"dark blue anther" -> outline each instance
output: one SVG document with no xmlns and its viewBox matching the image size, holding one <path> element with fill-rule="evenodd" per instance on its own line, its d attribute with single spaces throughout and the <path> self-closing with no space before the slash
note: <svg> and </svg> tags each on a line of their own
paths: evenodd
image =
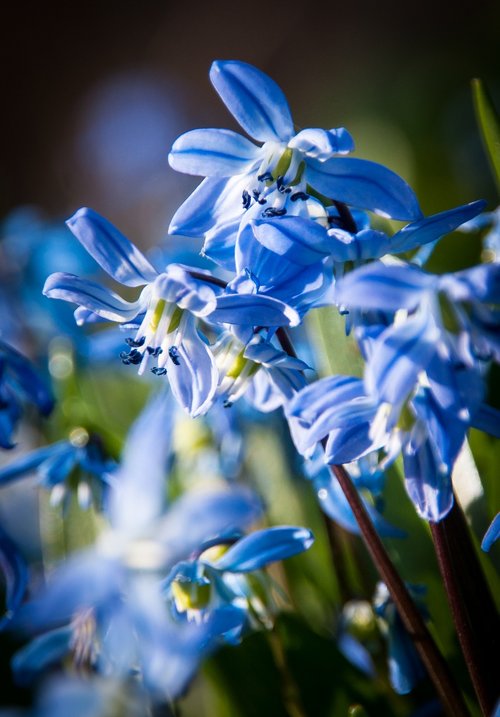
<svg viewBox="0 0 500 717">
<path fill-rule="evenodd" d="M 274 181 L 274 177 L 269 171 L 257 176 L 257 178 L 259 182 L 268 181 Z"/>
<path fill-rule="evenodd" d="M 260 195 L 258 191 L 254 189 L 252 193 L 253 195 L 254 200 L 258 203 L 262 205 L 267 203 L 267 200 L 260 197 Z"/>
<path fill-rule="evenodd" d="M 155 366 L 156 367 L 151 368 L 151 372 L 156 375 L 161 376 L 165 375 L 167 373 L 167 369 L 163 367 L 159 367 Z"/>
<path fill-rule="evenodd" d="M 242 199 L 243 207 L 244 209 L 248 209 L 250 207 L 251 203 L 251 197 L 247 190 L 244 190 L 242 194 Z"/>
<path fill-rule="evenodd" d="M 144 343 L 145 341 L 145 337 L 143 336 L 137 340 L 130 338 L 126 338 L 125 341 L 128 346 L 135 348 L 141 347 Z"/>
<path fill-rule="evenodd" d="M 233 403 L 230 401 L 226 399 L 225 401 L 224 399 L 223 406 L 224 408 L 228 408 L 232 407 Z"/>
<path fill-rule="evenodd" d="M 171 347 L 170 347 L 168 352 L 170 358 L 174 364 L 174 365 L 179 366 L 180 364 L 177 347 L 173 346 Z"/>
<path fill-rule="evenodd" d="M 279 192 L 283 194 L 284 193 L 289 194 L 291 191 L 291 189 L 285 185 L 283 176 L 279 176 L 277 179 L 277 188 Z"/>
<path fill-rule="evenodd" d="M 304 192 L 300 191 L 293 194 L 290 198 L 292 202 L 294 202 L 298 200 L 302 200 L 304 201 L 308 199 L 309 195 Z"/>
<path fill-rule="evenodd" d="M 268 207 L 262 212 L 262 216 L 267 218 L 270 217 L 283 216 L 287 213 L 285 208 L 281 209 L 277 209 L 272 207 Z"/>
<path fill-rule="evenodd" d="M 152 357 L 156 357 L 160 355 L 163 351 L 164 350 L 160 347 L 153 348 L 149 345 L 146 350 L 147 350 L 148 354 L 152 356 Z"/>
</svg>

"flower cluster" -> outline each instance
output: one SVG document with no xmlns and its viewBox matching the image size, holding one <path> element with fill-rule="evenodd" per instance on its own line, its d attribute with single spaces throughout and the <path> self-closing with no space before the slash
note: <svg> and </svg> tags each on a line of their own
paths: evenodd
<svg viewBox="0 0 500 717">
<path fill-rule="evenodd" d="M 71 656 L 75 663 L 124 683 L 137 674 L 153 701 L 168 701 L 182 693 L 202 659 L 222 643 L 238 643 L 250 628 L 272 628 L 275 613 L 274 584 L 264 568 L 309 549 L 315 540 L 308 527 L 275 525 L 245 532 L 263 518 L 263 506 L 253 491 L 238 483 L 243 441 L 233 406 L 242 397 L 260 413 L 281 409 L 323 511 L 346 530 L 359 534 L 359 527 L 337 480 L 325 466 L 345 464 L 379 535 L 402 539 L 406 533 L 384 517 L 384 470 L 402 455 L 407 491 L 420 516 L 436 523 L 452 509 L 454 497 L 451 475 L 470 426 L 500 435 L 500 414 L 486 404 L 485 375 L 490 364 L 500 360 L 500 264 L 495 262 L 437 276 L 421 267 L 440 238 L 461 227 L 477 226 L 486 202 L 477 201 L 424 217 L 412 188 L 391 169 L 353 156 L 354 140 L 345 128 L 295 130 L 286 98 L 274 81 L 252 65 L 235 61 L 216 61 L 209 76 L 225 106 L 251 139 L 227 129 L 195 129 L 180 136 L 172 145 L 168 160 L 174 170 L 204 178 L 171 219 L 170 233 L 199 239 L 211 269 L 177 262 L 158 266 L 106 219 L 88 207 L 79 209 L 66 223 L 78 243 L 120 289 L 67 272 L 52 273 L 45 282 L 44 296 L 76 304 L 77 325 L 118 324 L 122 338 L 113 360 L 150 377 L 154 395 L 128 433 L 120 463 L 111 458 L 93 425 L 70 421 L 69 437 L 16 459 L 0 469 L 0 487 L 36 470 L 39 485 L 51 490 L 51 503 L 70 509 L 75 492 L 81 508 L 97 511 L 101 519 L 93 544 L 56 569 L 42 594 L 22 603 L 30 588 L 27 569 L 17 547 L 0 528 L 0 564 L 6 566 L 6 623 L 12 622 L 38 636 L 18 653 L 13 663 L 19 680 L 28 682 L 39 672 Z M 311 311 L 324 307 L 343 316 L 365 362 L 364 376 L 330 375 L 309 382 L 311 366 L 295 354 L 286 330 L 306 326 Z M 219 449 L 224 484 L 182 493 L 172 466 L 175 461 L 174 436 L 178 408 L 209 425 Z M 24 357 L 0 343 L 0 446 L 8 449 L 26 397 L 48 414 L 53 400 Z M 388 636 L 392 682 L 401 694 L 410 690 L 422 670 L 393 604 L 381 587 L 375 610 Z M 392 234 L 381 230 L 380 217 L 406 223 Z M 497 520 L 484 542 L 487 550 L 498 535 Z"/>
</svg>

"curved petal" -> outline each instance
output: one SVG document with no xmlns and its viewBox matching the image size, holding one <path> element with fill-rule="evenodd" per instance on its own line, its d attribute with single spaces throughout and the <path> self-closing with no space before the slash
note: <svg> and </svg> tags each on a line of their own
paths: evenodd
<svg viewBox="0 0 500 717">
<path fill-rule="evenodd" d="M 162 512 L 164 507 L 165 481 L 170 453 L 173 428 L 173 404 L 167 391 L 160 391 L 148 403 L 132 426 L 127 436 L 123 452 L 120 466 L 115 474 L 115 487 L 110 496 L 109 515 L 114 529 L 132 537 L 139 534 L 152 525 Z"/>
<path fill-rule="evenodd" d="M 382 165 L 364 159 L 341 157 L 335 157 L 322 163 L 314 159 L 308 160 L 305 176 L 306 180 L 314 189 L 331 198 L 359 208 L 368 209 L 383 216 L 403 220 L 416 220 L 422 216 L 415 194 L 406 182 L 396 174 Z"/>
<path fill-rule="evenodd" d="M 336 301 L 341 305 L 354 308 L 367 308 L 395 312 L 399 309 L 414 309 L 420 302 L 425 291 L 434 287 L 438 283 L 439 278 L 428 274 L 415 267 L 407 265 L 386 265 L 381 262 L 374 262 L 348 274 L 338 282 L 335 292 Z"/>
<path fill-rule="evenodd" d="M 287 101 L 282 91 L 274 81 L 260 70 L 247 63 L 236 61 L 214 61 L 211 67 L 210 78 L 212 83 L 225 105 L 241 126 L 249 135 L 260 141 L 288 141 L 293 135 L 293 123 Z"/>
<path fill-rule="evenodd" d="M 262 507 L 255 494 L 244 488 L 236 488 L 228 491 L 193 492 L 187 493 L 176 501 L 158 528 L 157 539 L 165 545 L 169 552 L 172 564 L 190 555 L 193 551 L 198 550 L 210 540 L 240 531 L 253 522 L 261 515 Z"/>
<path fill-rule="evenodd" d="M 58 629 L 52 630 L 35 638 L 24 647 L 16 652 L 12 660 L 12 669 L 17 682 L 24 686 L 28 686 L 43 672 L 49 667 L 54 665 L 70 653 L 73 636 L 72 627 L 63 627 Z"/>
<path fill-rule="evenodd" d="M 244 326 L 297 326 L 301 320 L 299 314 L 292 308 L 278 299 L 260 294 L 238 294 L 225 294 L 217 297 L 217 307 L 209 316 L 210 320 L 220 323 L 234 324 Z"/>
<path fill-rule="evenodd" d="M 480 213 L 486 205 L 485 200 L 480 200 L 421 219 L 406 226 L 390 238 L 391 251 L 395 253 L 404 252 L 437 240 L 446 234 L 451 232 L 468 220 Z"/>
<path fill-rule="evenodd" d="M 386 402 L 392 405 L 399 405 L 403 403 L 415 386 L 419 373 L 427 367 L 436 353 L 440 332 L 431 318 L 423 310 L 400 325 L 393 325 L 384 331 L 374 343 L 372 352 L 365 369 L 365 383 L 368 393 L 375 396 L 382 402 Z"/>
<path fill-rule="evenodd" d="M 345 128 L 341 127 L 336 129 L 326 130 L 318 128 L 309 128 L 302 130 L 289 142 L 288 146 L 293 149 L 298 149 L 308 157 L 324 161 L 330 158 L 335 154 L 345 154 L 354 151 L 354 141 L 351 135 Z"/>
<path fill-rule="evenodd" d="M 426 440 L 415 452 L 403 451 L 404 468 L 406 489 L 420 516 L 426 520 L 436 522 L 445 517 L 452 507 L 454 499 L 450 474 L 448 467 L 441 464 L 434 454 L 430 441 Z"/>
<path fill-rule="evenodd" d="M 353 513 L 338 481 L 326 470 L 322 470 L 318 476 L 312 479 L 318 498 L 320 507 L 328 516 L 346 530 L 356 535 L 360 534 L 359 525 Z M 365 498 L 360 496 L 378 533 L 383 537 L 391 537 L 400 538 L 405 537 L 406 533 L 388 522 L 383 517 Z"/>
<path fill-rule="evenodd" d="M 0 630 L 4 627 L 15 615 L 22 602 L 28 583 L 28 567 L 24 559 L 13 542 L 0 525 L 0 569 L 3 574 L 3 579 L 5 583 L 5 603 L 6 611 L 4 615 L 0 617 Z"/>
<path fill-rule="evenodd" d="M 131 320 L 142 310 L 141 300 L 132 303 L 126 302 L 113 292 L 95 283 L 67 273 L 54 273 L 46 280 L 43 292 L 46 297 L 60 299 L 78 304 L 107 319 L 113 321 L 122 322 Z"/>
<path fill-rule="evenodd" d="M 140 251 L 117 229 L 106 219 L 90 208 L 83 207 L 76 212 L 66 223 L 69 228 L 78 240 L 102 268 L 119 283 L 131 286 L 139 286 L 152 282 L 157 275 L 156 271 Z"/>
<path fill-rule="evenodd" d="M 218 371 L 216 367 L 215 360 L 210 349 L 199 335 L 193 323 L 192 327 L 184 335 L 182 341 L 177 347 L 177 361 L 172 363 L 168 369 L 167 374 L 172 391 L 179 404 L 193 417 L 203 414 L 208 410 L 214 397 L 218 382 Z"/>
<path fill-rule="evenodd" d="M 248 572 L 262 568 L 273 562 L 283 560 L 306 550 L 314 543 L 314 538 L 310 530 L 301 527 L 289 526 L 280 526 L 257 531 L 239 540 L 218 560 L 211 565 L 219 571 L 240 572 Z"/>
<path fill-rule="evenodd" d="M 169 164 L 174 170 L 188 174 L 209 177 L 227 177 L 247 172 L 261 152 L 261 149 L 244 137 L 231 130 L 223 129 L 207 129 L 193 130 L 185 133 L 176 139 L 168 156 Z"/>
<path fill-rule="evenodd" d="M 32 364 L 27 358 L 7 344 L 0 340 L 0 379 L 1 375 L 2 362 L 9 378 L 9 382 L 12 378 L 15 382 L 16 392 L 21 393 L 22 397 L 34 403 L 38 408 L 42 415 L 48 415 L 52 410 L 54 406 L 54 398 L 50 390 L 39 375 Z M 13 419 L 16 410 L 10 407 L 12 414 L 10 418 Z M 0 408 L 4 409 L 5 405 Z M 4 411 L 0 410 L 0 414 Z M 7 415 L 7 423 L 9 419 Z"/>
<path fill-rule="evenodd" d="M 500 536 L 500 512 L 495 517 L 484 536 L 484 537 L 481 543 L 481 547 L 483 551 L 488 552 L 492 546 Z"/>
<path fill-rule="evenodd" d="M 266 222 L 258 221 L 250 222 L 255 237 L 263 246 L 293 263 L 303 266 L 307 266 L 318 262 L 330 254 L 332 242 L 325 228 L 319 224 L 303 217 L 291 216 L 286 216 Z"/>
<path fill-rule="evenodd" d="M 43 447 L 21 456 L 21 457 L 0 469 L 0 485 L 4 485 L 29 473 L 39 467 L 42 462 L 56 454 L 66 446 L 66 442 L 60 442 L 55 444 Z"/>
<path fill-rule="evenodd" d="M 200 184 L 176 211 L 168 228 L 169 234 L 177 234 L 197 238 L 202 236 L 217 225 L 240 220 L 243 213 L 242 194 L 248 182 L 248 177 L 244 175 L 229 178 L 207 177 Z"/>
</svg>

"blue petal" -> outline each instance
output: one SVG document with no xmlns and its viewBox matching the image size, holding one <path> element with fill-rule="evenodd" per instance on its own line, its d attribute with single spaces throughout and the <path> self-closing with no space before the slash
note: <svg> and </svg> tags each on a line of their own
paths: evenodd
<svg viewBox="0 0 500 717">
<path fill-rule="evenodd" d="M 406 489 L 420 516 L 429 521 L 437 522 L 446 516 L 453 506 L 453 492 L 450 474 L 447 466 L 442 466 L 434 453 L 429 440 L 427 440 L 414 452 L 403 451 L 404 467 L 406 482 Z"/>
<path fill-rule="evenodd" d="M 248 572 L 262 568 L 273 562 L 280 561 L 309 549 L 314 541 L 311 531 L 304 528 L 291 526 L 280 526 L 254 532 L 238 541 L 217 561 L 213 565 L 218 571 L 241 572 Z"/>
<path fill-rule="evenodd" d="M 35 638 L 15 654 L 11 662 L 16 682 L 24 686 L 31 684 L 39 675 L 49 667 L 60 661 L 69 654 L 73 636 L 72 627 L 65 627 L 53 630 L 47 633 Z"/>
<path fill-rule="evenodd" d="M 235 246 L 240 222 L 237 220 L 225 224 L 217 225 L 211 230 L 207 232 L 201 253 L 228 271 L 236 273 L 235 256 Z"/>
<path fill-rule="evenodd" d="M 403 220 L 415 220 L 423 216 L 414 193 L 407 183 L 396 174 L 382 165 L 362 159 L 342 157 L 335 157 L 324 162 L 312 159 L 308 160 L 305 178 L 313 188 L 327 196 L 355 207 L 371 210 L 383 216 Z"/>
<path fill-rule="evenodd" d="M 374 678 L 376 674 L 375 667 L 369 651 L 357 640 L 347 632 L 343 632 L 337 639 L 337 647 L 347 660 L 365 674 L 370 677 Z"/>
<path fill-rule="evenodd" d="M 185 558 L 210 540 L 240 531 L 258 518 L 262 509 L 260 503 L 253 493 L 243 488 L 237 488 L 229 491 L 193 492 L 186 494 L 177 500 L 158 527 L 156 538 L 166 545 L 172 564 Z"/>
<path fill-rule="evenodd" d="M 130 286 L 138 286 L 146 284 L 154 280 L 157 275 L 156 271 L 140 251 L 106 219 L 93 210 L 85 207 L 78 210 L 66 223 L 74 235 L 101 267 L 118 282 Z"/>
<path fill-rule="evenodd" d="M 216 367 L 215 360 L 210 349 L 203 340 L 193 324 L 185 331 L 182 341 L 177 347 L 178 357 L 178 365 L 172 364 L 168 369 L 167 374 L 173 394 L 180 405 L 193 417 L 204 414 L 210 407 L 214 397 L 218 381 L 218 371 Z"/>
<path fill-rule="evenodd" d="M 344 127 L 328 130 L 317 128 L 309 128 L 302 130 L 290 141 L 288 146 L 299 150 L 309 157 L 324 161 L 336 154 L 345 154 L 354 151 L 354 140 L 348 131 Z"/>
<path fill-rule="evenodd" d="M 418 374 L 428 366 L 436 352 L 440 333 L 431 317 L 422 311 L 407 319 L 403 324 L 391 326 L 375 341 L 371 355 L 365 369 L 365 383 L 368 393 L 376 397 L 382 402 L 387 402 L 393 405 L 399 405 L 403 403 L 414 388 L 417 380 Z"/>
<path fill-rule="evenodd" d="M 55 444 L 43 447 L 23 455 L 18 459 L 0 469 L 0 485 L 4 485 L 31 472 L 40 466 L 41 463 L 59 452 L 61 448 L 65 446 L 67 442 L 60 442 Z"/>
<path fill-rule="evenodd" d="M 437 285 L 439 279 L 416 268 L 408 265 L 386 265 L 381 262 L 374 262 L 348 274 L 338 282 L 335 294 L 337 302 L 342 305 L 355 308 L 367 308 L 395 312 L 399 309 L 414 309 L 421 301 L 423 292 Z"/>
<path fill-rule="evenodd" d="M 488 529 L 482 541 L 481 545 L 482 551 L 488 552 L 492 546 L 495 541 L 500 537 L 500 512 L 495 517 Z"/>
<path fill-rule="evenodd" d="M 466 221 L 480 213 L 486 204 L 484 200 L 480 200 L 421 219 L 406 226 L 391 237 L 391 251 L 395 253 L 404 252 L 437 240 L 444 235 L 453 231 Z"/>
<path fill-rule="evenodd" d="M 39 469 L 40 481 L 43 486 L 49 488 L 57 484 L 65 481 L 69 476 L 76 464 L 78 459 L 78 450 L 68 442 L 65 448 L 54 454 L 43 462 Z"/>
<path fill-rule="evenodd" d="M 244 326 L 297 326 L 301 320 L 299 314 L 289 306 L 280 300 L 260 294 L 238 294 L 226 294 L 217 297 L 217 307 L 209 316 L 210 320 L 220 323 L 234 324 Z"/>
<path fill-rule="evenodd" d="M 293 134 L 293 123 L 286 99 L 281 89 L 271 78 L 250 64 L 236 61 L 215 61 L 212 65 L 210 72 L 210 78 L 216 90 L 228 109 L 245 131 L 251 136 L 260 141 L 288 141 Z"/>
<path fill-rule="evenodd" d="M 395 691 L 399 694 L 407 694 L 412 691 L 417 682 L 424 677 L 425 671 L 411 639 L 400 621 L 399 617 L 396 617 L 396 624 L 389 627 L 388 639 L 389 675 L 391 683 Z"/>
<path fill-rule="evenodd" d="M 165 501 L 165 479 L 170 454 L 174 412 L 172 402 L 166 391 L 159 391 L 148 403 L 132 426 L 127 436 L 119 469 L 116 474 L 116 484 L 110 498 L 109 514 L 113 528 L 129 536 L 133 536 L 139 534 L 151 525 L 161 514 Z"/>
<path fill-rule="evenodd" d="M 473 267 L 454 274 L 448 274 L 441 277 L 440 286 L 454 299 L 458 301 L 477 301 L 494 304 L 500 304 L 500 263 L 494 262 Z"/>
<path fill-rule="evenodd" d="M 313 480 L 321 508 L 328 516 L 346 530 L 356 535 L 360 534 L 359 526 L 337 479 L 331 475 L 327 469 L 323 469 Z M 361 498 L 364 505 L 378 533 L 383 537 L 404 538 L 406 533 L 388 522 L 383 517 L 362 495 Z"/>
<path fill-rule="evenodd" d="M 228 177 L 248 172 L 261 152 L 260 148 L 255 145 L 247 139 L 233 131 L 225 129 L 198 129 L 187 132 L 179 137 L 174 143 L 168 158 L 170 165 L 174 170 L 188 174 L 209 177 Z"/>
<path fill-rule="evenodd" d="M 209 177 L 203 180 L 195 190 L 176 211 L 168 229 L 169 233 L 182 235 L 197 238 L 202 236 L 219 224 L 239 220 L 243 214 L 242 193 L 248 182 L 248 177 L 223 178 Z"/>
<path fill-rule="evenodd" d="M 472 426 L 497 438 L 500 438 L 500 411 L 490 406 L 483 404 L 473 414 L 471 421 Z"/>
<path fill-rule="evenodd" d="M 332 243 L 324 227 L 317 223 L 303 217 L 291 216 L 287 216 L 266 222 L 258 221 L 250 222 L 255 237 L 264 247 L 295 264 L 306 266 L 320 261 L 330 254 Z"/>
<path fill-rule="evenodd" d="M 0 525 L 0 569 L 3 575 L 3 580 L 5 583 L 5 602 L 6 612 L 0 619 L 0 630 L 12 619 L 20 606 L 27 588 L 28 580 L 28 568 L 24 559 L 13 542 Z"/>
<path fill-rule="evenodd" d="M 121 322 L 131 320 L 138 314 L 142 307 L 140 301 L 130 303 L 125 301 L 115 293 L 95 283 L 67 273 L 54 273 L 47 278 L 43 292 L 46 297 L 60 299 L 78 304 L 109 320 Z"/>
<path fill-rule="evenodd" d="M 51 392 L 44 382 L 39 376 L 30 361 L 17 351 L 0 340 L 0 363 L 5 360 L 5 367 L 23 396 L 35 404 L 43 415 L 48 415 L 52 410 L 54 406 L 54 399 Z"/>
</svg>

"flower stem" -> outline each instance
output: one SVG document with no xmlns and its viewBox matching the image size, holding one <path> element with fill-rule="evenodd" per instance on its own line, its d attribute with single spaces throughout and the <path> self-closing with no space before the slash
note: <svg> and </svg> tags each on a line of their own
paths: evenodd
<svg viewBox="0 0 500 717">
<path fill-rule="evenodd" d="M 493 713 L 498 693 L 498 683 L 496 674 L 497 656 L 499 640 L 499 621 L 498 614 L 476 554 L 462 510 L 455 497 L 453 508 L 441 522 L 430 524 L 432 536 L 440 569 L 464 658 L 483 714 L 487 716 Z"/>
<path fill-rule="evenodd" d="M 469 717 L 469 712 L 462 695 L 448 667 L 447 663 L 440 652 L 419 611 L 412 599 L 402 579 L 391 560 L 374 526 L 348 473 L 342 465 L 331 465 L 330 469 L 339 482 L 359 526 L 364 542 L 381 578 L 385 583 L 406 629 L 411 637 L 434 685 L 446 712 L 451 717 Z M 281 328 L 275 332 L 282 347 L 290 356 L 297 356 L 293 345 L 285 329 Z"/>
<path fill-rule="evenodd" d="M 448 666 L 426 626 L 405 585 L 390 558 L 367 512 L 349 475 L 342 465 L 334 465 L 329 467 L 337 479 L 347 499 L 360 528 L 361 533 L 371 557 L 394 602 L 405 627 L 410 635 L 441 700 L 447 714 L 451 717 L 467 717 L 469 713 L 461 693 L 450 672 Z"/>
</svg>

